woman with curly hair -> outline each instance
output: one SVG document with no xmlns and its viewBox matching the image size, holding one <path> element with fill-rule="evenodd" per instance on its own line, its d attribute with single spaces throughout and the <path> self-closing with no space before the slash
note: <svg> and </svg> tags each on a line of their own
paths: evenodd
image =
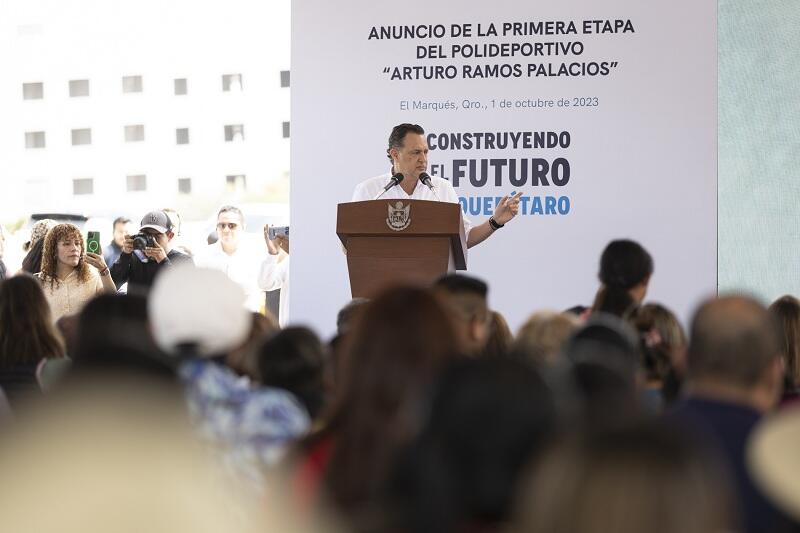
<svg viewBox="0 0 800 533">
<path fill-rule="evenodd" d="M 37 276 L 40 280 L 51 309 L 54 322 L 63 316 L 78 313 L 86 303 L 98 294 L 105 292 L 116 293 L 116 288 L 109 274 L 109 269 L 101 255 L 86 252 L 82 235 L 76 226 L 67 223 L 54 226 L 47 234 L 44 240 L 41 271 Z"/>
</svg>

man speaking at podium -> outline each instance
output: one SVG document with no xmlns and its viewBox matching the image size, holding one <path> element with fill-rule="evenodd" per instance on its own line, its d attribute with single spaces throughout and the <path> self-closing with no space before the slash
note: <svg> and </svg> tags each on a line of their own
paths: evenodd
<svg viewBox="0 0 800 533">
<path fill-rule="evenodd" d="M 427 174 L 428 156 L 429 149 L 421 125 L 404 123 L 394 127 L 389 138 L 387 154 L 392 163 L 391 172 L 364 181 L 357 185 L 354 191 L 352 201 L 365 201 L 380 198 L 393 199 L 441 201 L 453 203 L 458 203 L 457 194 L 449 181 L 438 177 L 432 177 Z M 505 196 L 497 205 L 492 216 L 482 224 L 474 226 L 466 217 L 462 216 L 468 249 L 482 242 L 516 215 L 519 209 L 520 194 L 511 197 Z"/>
</svg>

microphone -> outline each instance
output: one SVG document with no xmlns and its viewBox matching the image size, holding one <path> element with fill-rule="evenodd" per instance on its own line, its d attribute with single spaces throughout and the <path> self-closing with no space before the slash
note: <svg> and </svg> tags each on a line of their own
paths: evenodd
<svg viewBox="0 0 800 533">
<path fill-rule="evenodd" d="M 424 172 L 419 175 L 419 181 L 420 181 L 429 188 L 434 195 L 437 201 L 441 201 L 432 183 L 432 178 L 426 173 Z"/>
<path fill-rule="evenodd" d="M 390 189 L 398 184 L 403 181 L 404 177 L 403 173 L 397 173 L 392 176 L 387 184 L 380 193 L 373 199 L 377 200 L 385 193 Z"/>
</svg>

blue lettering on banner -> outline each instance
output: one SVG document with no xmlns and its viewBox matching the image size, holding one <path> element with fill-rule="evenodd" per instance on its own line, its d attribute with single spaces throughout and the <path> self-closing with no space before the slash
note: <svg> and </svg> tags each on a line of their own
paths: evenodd
<svg viewBox="0 0 800 533">
<path fill-rule="evenodd" d="M 537 196 L 523 195 L 520 199 L 520 209 L 518 215 L 547 215 L 566 216 L 571 212 L 571 202 L 569 196 Z M 459 203 L 464 214 L 471 216 L 491 216 L 496 205 L 500 203 L 503 197 L 477 196 L 459 196 Z"/>
</svg>

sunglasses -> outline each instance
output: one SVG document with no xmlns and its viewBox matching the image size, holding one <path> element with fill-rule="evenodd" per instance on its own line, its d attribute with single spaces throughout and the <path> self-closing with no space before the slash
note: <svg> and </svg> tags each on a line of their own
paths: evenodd
<svg viewBox="0 0 800 533">
<path fill-rule="evenodd" d="M 217 226 L 218 229 L 225 229 L 226 227 L 230 230 L 234 230 L 238 227 L 238 223 L 218 223 Z"/>
</svg>

